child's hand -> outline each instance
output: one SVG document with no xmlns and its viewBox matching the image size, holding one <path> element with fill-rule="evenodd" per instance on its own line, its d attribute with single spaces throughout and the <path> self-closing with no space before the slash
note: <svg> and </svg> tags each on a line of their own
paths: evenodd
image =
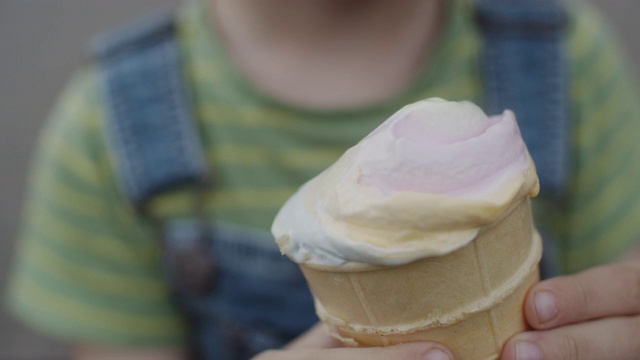
<svg viewBox="0 0 640 360">
<path fill-rule="evenodd" d="M 398 360 L 454 360 L 453 356 L 441 345 L 430 343 L 414 343 L 382 348 L 346 348 L 337 340 L 327 335 L 321 325 L 316 325 L 304 334 L 283 349 L 266 351 L 256 356 L 252 360 L 299 360 L 303 359 L 310 360 L 318 359 L 327 360 L 387 360 L 391 359 Z"/>
<path fill-rule="evenodd" d="M 535 331 L 515 335 L 503 349 L 503 360 L 570 359 L 640 359 L 640 260 L 597 267 L 572 276 L 565 276 L 547 280 L 535 285 L 528 293 L 525 305 L 526 320 Z"/>
</svg>

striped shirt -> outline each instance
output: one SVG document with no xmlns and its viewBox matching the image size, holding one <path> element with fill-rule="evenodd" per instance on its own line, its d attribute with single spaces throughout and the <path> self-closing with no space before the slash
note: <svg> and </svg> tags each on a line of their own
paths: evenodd
<svg viewBox="0 0 640 360">
<path fill-rule="evenodd" d="M 120 192 L 113 172 L 115 159 L 105 140 L 105 110 L 94 68 L 90 66 L 73 77 L 44 130 L 33 172 L 23 231 L 10 289 L 10 304 L 14 312 L 25 321 L 63 338 L 111 345 L 174 346 L 185 343 L 186 325 L 171 300 L 160 266 L 161 252 L 149 222 L 139 217 Z M 446 32 L 430 62 L 405 92 L 390 101 L 365 109 L 318 112 L 285 105 L 255 90 L 231 64 L 213 33 L 200 3 L 188 3 L 180 14 L 178 24 L 188 85 L 192 93 L 208 163 L 218 176 L 215 190 L 207 195 L 207 211 L 219 222 L 267 230 L 280 206 L 303 182 L 316 175 L 401 106 L 428 97 L 482 102 L 479 59 L 480 41 L 469 4 L 457 1 L 450 12 Z M 557 245 L 564 272 L 574 272 L 613 258 L 640 238 L 640 185 L 640 143 L 636 138 L 640 131 L 640 98 L 616 42 L 595 12 L 582 3 L 572 3 L 568 49 L 571 66 L 571 101 L 573 118 L 573 173 L 569 198 L 559 207 L 550 208 L 543 195 L 535 201 L 536 221 L 557 233 Z M 186 217 L 192 206 L 193 194 L 179 190 L 153 199 L 152 212 L 166 218 Z"/>
</svg>

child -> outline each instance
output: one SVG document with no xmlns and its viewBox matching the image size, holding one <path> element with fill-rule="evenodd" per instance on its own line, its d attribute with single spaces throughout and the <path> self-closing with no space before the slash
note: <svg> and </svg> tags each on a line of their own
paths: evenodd
<svg viewBox="0 0 640 360">
<path fill-rule="evenodd" d="M 268 229 L 277 209 L 298 186 L 334 161 L 340 154 L 404 104 L 432 96 L 483 103 L 479 56 L 481 42 L 470 1 L 293 0 L 203 0 L 186 4 L 176 24 L 183 71 L 207 165 L 215 173 L 215 186 L 199 190 L 186 186 L 158 192 L 144 202 L 144 211 L 137 211 L 123 190 L 118 167 L 125 159 L 116 154 L 109 116 L 114 107 L 107 103 L 102 70 L 93 64 L 76 75 L 48 124 L 35 167 L 22 245 L 11 288 L 11 306 L 19 317 L 76 345 L 78 359 L 177 359 L 185 357 L 189 338 L 202 356 L 241 359 L 284 344 L 315 322 L 311 300 L 296 269 L 277 260 L 263 268 L 274 252 Z M 632 160 L 640 154 L 640 108 L 637 93 L 610 35 L 587 5 L 570 3 L 566 44 L 570 69 L 572 148 L 571 187 L 560 205 L 548 206 L 552 199 L 539 199 L 536 222 L 555 234 L 564 272 L 572 273 L 607 262 L 635 244 L 640 232 L 635 219 L 640 218 L 640 162 Z M 542 282 L 530 292 L 526 305 L 527 320 L 534 331 L 518 335 L 504 348 L 504 359 L 571 358 L 625 358 L 637 354 L 638 338 L 632 330 L 640 320 L 637 302 L 640 256 L 621 264 L 613 264 Z M 186 289 L 173 298 L 162 267 L 171 267 L 169 235 L 178 238 L 190 230 L 194 211 L 211 219 L 214 259 L 203 258 L 204 267 L 214 263 L 204 295 Z M 446 358 L 447 350 L 433 344 L 415 344 L 379 349 L 323 349 L 336 345 L 315 329 L 288 348 L 263 352 L 260 360 L 315 357 L 325 359 L 419 358 L 430 353 L 433 358 Z M 223 248 L 235 243 L 249 248 L 239 262 Z M 274 294 L 274 285 L 286 282 L 297 289 L 289 295 Z"/>
</svg>

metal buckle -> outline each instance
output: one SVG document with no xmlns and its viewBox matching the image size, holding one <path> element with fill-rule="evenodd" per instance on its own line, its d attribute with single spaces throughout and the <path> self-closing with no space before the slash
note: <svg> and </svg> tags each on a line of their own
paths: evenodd
<svg viewBox="0 0 640 360">
<path fill-rule="evenodd" d="M 185 246 L 175 247 L 168 247 L 164 238 L 164 232 L 159 222 L 159 234 L 163 236 L 162 243 L 166 269 L 172 287 L 176 290 L 185 294 L 202 296 L 212 293 L 215 289 L 218 282 L 218 264 L 212 249 L 212 226 L 206 212 L 206 192 L 212 184 L 211 177 L 205 177 L 197 187 L 194 194 L 194 213 L 198 220 L 198 230 L 194 238 L 187 241 Z"/>
</svg>

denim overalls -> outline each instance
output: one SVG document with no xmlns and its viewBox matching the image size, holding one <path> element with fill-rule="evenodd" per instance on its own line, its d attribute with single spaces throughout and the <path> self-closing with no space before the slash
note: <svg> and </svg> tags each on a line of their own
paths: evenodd
<svg viewBox="0 0 640 360">
<path fill-rule="evenodd" d="M 296 265 L 281 255 L 270 233 L 230 225 L 216 226 L 203 215 L 202 205 L 195 204 L 192 219 L 158 221 L 158 227 L 164 252 L 164 264 L 168 279 L 176 291 L 176 297 L 192 327 L 194 357 L 221 360 L 247 359 L 265 349 L 280 347 L 316 322 L 312 298 L 304 279 Z M 118 159 L 116 173 L 122 189 L 132 204 L 140 209 L 141 216 L 154 216 L 143 211 L 148 200 L 164 191 L 187 185 L 198 191 L 212 186 L 212 170 L 206 165 L 195 121 L 183 82 L 177 41 L 172 16 L 154 17 L 107 35 L 96 42 L 95 51 L 100 67 L 108 111 L 108 136 Z M 567 109 L 566 69 L 562 33 L 566 23 L 565 10 L 554 1 L 534 0 L 493 0 L 478 2 L 476 14 L 485 45 L 482 58 L 487 112 L 495 113 L 509 107 L 518 114 L 519 124 L 537 167 L 543 190 L 558 197 L 565 191 L 569 169 L 569 127 Z"/>
</svg>

